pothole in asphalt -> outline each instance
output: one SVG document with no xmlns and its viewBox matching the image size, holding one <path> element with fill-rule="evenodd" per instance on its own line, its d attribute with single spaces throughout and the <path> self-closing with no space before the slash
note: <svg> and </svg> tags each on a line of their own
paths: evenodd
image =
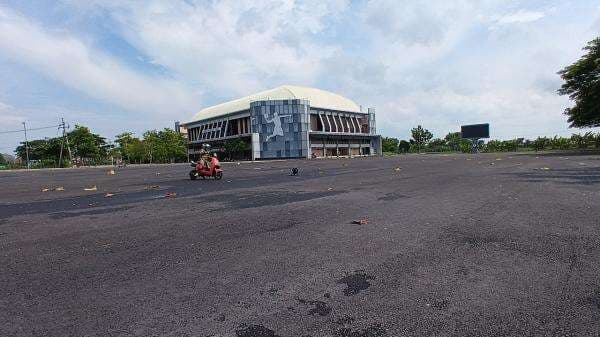
<svg viewBox="0 0 600 337">
<path fill-rule="evenodd" d="M 67 211 L 52 213 L 49 216 L 53 219 L 60 219 L 73 217 L 84 216 L 98 215 L 107 214 L 111 214 L 117 212 L 132 209 L 130 208 L 134 208 L 130 206 L 123 206 L 119 207 L 109 207 L 89 210 L 79 211 Z"/>
<path fill-rule="evenodd" d="M 297 299 L 299 303 L 314 306 L 309 310 L 308 314 L 311 315 L 327 316 L 331 313 L 332 309 L 328 304 L 322 301 L 315 300 L 311 300 Z"/>
<path fill-rule="evenodd" d="M 444 230 L 448 233 L 448 237 L 458 245 L 466 245 L 472 247 L 480 247 L 488 245 L 500 245 L 504 243 L 504 239 L 498 237 L 494 235 L 488 235 L 476 233 L 466 232 L 460 230 L 447 228 Z"/>
<path fill-rule="evenodd" d="M 432 301 L 426 304 L 428 305 L 426 306 L 430 307 L 434 309 L 443 310 L 447 309 L 449 305 L 449 301 L 445 299 L 436 299 Z"/>
<path fill-rule="evenodd" d="M 351 274 L 349 274 L 337 281 L 338 284 L 346 284 L 347 288 L 343 290 L 344 295 L 348 296 L 355 295 L 364 290 L 370 287 L 371 283 L 367 281 L 375 278 L 367 274 L 363 270 L 358 270 Z"/>
<path fill-rule="evenodd" d="M 347 325 L 352 324 L 355 320 L 355 318 L 351 316 L 347 315 L 344 316 L 339 318 L 335 321 L 336 324 L 341 325 Z"/>
<path fill-rule="evenodd" d="M 596 292 L 595 294 L 586 298 L 582 301 L 585 305 L 586 304 L 596 307 L 595 308 L 600 310 L 600 292 Z"/>
<path fill-rule="evenodd" d="M 274 331 L 265 327 L 261 325 L 251 325 L 243 329 L 237 330 L 236 331 L 236 336 L 239 337 L 282 337 L 278 335 L 276 335 Z"/>
<path fill-rule="evenodd" d="M 466 236 L 460 240 L 459 241 L 460 243 L 469 245 L 473 247 L 482 246 L 482 245 L 491 244 L 497 244 L 502 242 L 502 241 L 496 238 L 492 237 L 484 237 L 470 236 Z"/>
<path fill-rule="evenodd" d="M 388 193 L 383 196 L 378 198 L 379 201 L 390 201 L 397 200 L 403 198 L 407 198 L 408 196 L 402 194 L 396 193 Z"/>
<path fill-rule="evenodd" d="M 349 328 L 342 328 L 337 330 L 335 334 L 336 337 L 382 337 L 387 336 L 387 330 L 382 327 L 378 324 L 374 324 L 364 329 L 357 330 L 353 330 Z"/>
</svg>

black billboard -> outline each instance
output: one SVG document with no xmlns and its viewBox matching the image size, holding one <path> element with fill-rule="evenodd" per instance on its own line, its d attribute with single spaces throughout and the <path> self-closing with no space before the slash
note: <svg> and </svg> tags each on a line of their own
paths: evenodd
<svg viewBox="0 0 600 337">
<path fill-rule="evenodd" d="M 489 125 L 490 124 L 486 123 L 485 124 L 481 124 L 465 125 L 461 126 L 461 137 L 464 138 L 468 139 L 481 138 L 489 138 Z"/>
</svg>

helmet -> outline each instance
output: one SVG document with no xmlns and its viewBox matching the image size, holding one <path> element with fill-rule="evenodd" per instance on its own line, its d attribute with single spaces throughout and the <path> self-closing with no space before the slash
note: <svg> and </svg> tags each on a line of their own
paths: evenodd
<svg viewBox="0 0 600 337">
<path fill-rule="evenodd" d="M 210 144 L 204 143 L 206 144 L 202 144 L 202 149 L 208 152 L 208 150 L 209 152 L 211 148 Z"/>
</svg>

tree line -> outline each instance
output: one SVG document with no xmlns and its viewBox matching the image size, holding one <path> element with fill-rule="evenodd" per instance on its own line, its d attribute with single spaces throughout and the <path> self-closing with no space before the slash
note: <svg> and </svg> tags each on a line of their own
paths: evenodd
<svg viewBox="0 0 600 337">
<path fill-rule="evenodd" d="M 20 143 L 15 152 L 21 163 L 25 163 L 28 155 L 32 168 L 81 166 L 86 165 L 97 165 L 123 163 L 166 163 L 179 162 L 187 160 L 186 136 L 171 129 L 166 128 L 162 130 L 150 130 L 143 133 L 142 137 L 136 137 L 130 132 L 121 133 L 115 137 L 114 142 L 108 142 L 106 138 L 90 131 L 88 127 L 76 125 L 72 131 L 66 133 L 66 137 L 61 136 L 52 138 L 36 139 L 27 142 L 27 149 L 25 141 Z"/>
<path fill-rule="evenodd" d="M 582 135 L 576 133 L 569 137 L 541 137 L 531 140 L 523 138 L 519 138 L 508 140 L 491 140 L 486 143 L 481 140 L 476 144 L 477 150 L 481 152 L 502 152 L 529 151 L 555 150 L 578 149 L 600 149 L 600 133 L 588 132 Z M 443 138 L 434 138 L 433 134 L 428 130 L 419 125 L 411 130 L 411 140 L 401 140 L 391 137 L 382 137 L 382 151 L 386 154 L 433 152 L 457 152 L 470 153 L 473 149 L 472 141 L 467 139 L 463 139 L 460 132 L 450 132 Z"/>
</svg>

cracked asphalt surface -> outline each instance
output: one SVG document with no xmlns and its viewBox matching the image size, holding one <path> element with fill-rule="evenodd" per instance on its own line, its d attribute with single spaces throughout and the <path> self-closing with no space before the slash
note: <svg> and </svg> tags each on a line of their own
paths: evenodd
<svg viewBox="0 0 600 337">
<path fill-rule="evenodd" d="M 224 164 L 224 178 L 220 181 L 189 181 L 187 164 L 117 168 L 115 175 L 107 175 L 107 168 L 99 168 L 0 173 L 0 336 L 101 336 L 364 337 L 387 336 L 598 336 L 600 321 L 600 155 L 552 154 L 413 155 L 396 157 Z M 300 167 L 299 176 L 289 176 L 291 167 Z M 40 191 L 63 186 L 65 191 Z M 167 192 L 176 192 L 175 198 L 164 198 Z M 96 184 L 98 191 L 82 190 Z M 368 224 L 351 223 L 364 218 Z"/>
</svg>

